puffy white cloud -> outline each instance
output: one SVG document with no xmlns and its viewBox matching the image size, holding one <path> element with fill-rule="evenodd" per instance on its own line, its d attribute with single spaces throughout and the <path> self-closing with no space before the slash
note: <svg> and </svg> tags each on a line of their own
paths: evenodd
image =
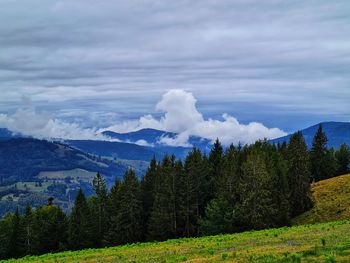
<svg viewBox="0 0 350 263">
<path fill-rule="evenodd" d="M 260 123 L 254 122 L 247 124 L 242 124 L 235 118 L 227 114 L 223 114 L 221 120 L 213 119 L 205 119 L 196 106 L 197 101 L 193 94 L 179 89 L 175 89 L 169 91 L 163 95 L 161 100 L 156 104 L 156 110 L 164 114 L 159 119 L 151 115 L 145 115 L 136 120 L 130 120 L 116 124 L 107 128 L 98 130 L 95 128 L 83 128 L 78 124 L 74 122 L 68 122 L 55 118 L 44 112 L 38 112 L 32 104 L 30 99 L 26 97 L 22 97 L 22 106 L 12 114 L 0 114 L 0 127 L 5 127 L 12 131 L 37 138 L 77 139 L 112 140 L 100 134 L 104 130 L 109 130 L 117 132 L 125 132 L 134 131 L 145 128 L 150 128 L 179 133 L 175 138 L 169 137 L 161 137 L 158 143 L 173 146 L 181 146 L 190 147 L 189 140 L 190 136 L 197 136 L 213 140 L 219 138 L 225 146 L 231 143 L 237 144 L 239 143 L 251 143 L 259 139 L 265 138 L 270 139 L 283 136 L 287 133 L 277 128 L 269 128 Z M 153 146 L 143 139 L 133 143 L 144 146 Z"/>
<path fill-rule="evenodd" d="M 118 132 L 133 131 L 145 128 L 151 128 L 174 132 L 178 132 L 178 136 L 174 138 L 166 137 L 161 138 L 159 142 L 165 144 L 173 146 L 189 146 L 188 142 L 189 136 L 197 136 L 214 140 L 218 138 L 225 144 L 251 143 L 259 139 L 265 138 L 270 139 L 286 135 L 285 132 L 277 128 L 268 128 L 261 123 L 253 122 L 246 124 L 242 124 L 235 118 L 225 113 L 222 116 L 222 120 L 216 120 L 210 118 L 206 120 L 196 107 L 196 100 L 192 93 L 181 90 L 171 90 L 162 96 L 161 101 L 157 104 L 156 109 L 164 113 L 164 114 L 159 120 L 150 115 L 143 116 L 138 120 L 127 121 L 107 128 L 107 130 L 112 130 Z"/>
<path fill-rule="evenodd" d="M 37 112 L 35 108 L 32 104 L 30 98 L 26 97 L 22 97 L 22 106 L 13 114 L 0 114 L 0 126 L 8 129 L 13 132 L 42 139 L 98 139 L 102 140 L 106 139 L 104 136 L 96 132 L 96 129 L 81 128 L 78 124 L 65 122 L 56 118 L 53 118 L 48 114 L 44 112 Z"/>
<path fill-rule="evenodd" d="M 195 124 L 204 122 L 203 117 L 201 113 L 199 113 L 196 107 L 196 100 L 192 94 L 183 90 L 174 89 L 169 91 L 163 95 L 162 100 L 157 104 L 156 109 L 165 113 L 160 122 L 164 129 L 168 131 L 179 132 L 183 132 L 192 128 Z"/>
</svg>

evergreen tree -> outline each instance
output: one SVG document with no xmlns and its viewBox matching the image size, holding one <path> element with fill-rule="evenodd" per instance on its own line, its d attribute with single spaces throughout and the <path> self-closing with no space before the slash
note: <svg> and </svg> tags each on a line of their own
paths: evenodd
<svg viewBox="0 0 350 263">
<path fill-rule="evenodd" d="M 229 202 L 229 200 L 222 197 L 217 197 L 210 201 L 207 206 L 205 212 L 205 217 L 199 219 L 198 223 L 200 228 L 200 233 L 203 235 L 215 235 L 233 232 L 233 229 L 237 228 L 235 217 L 235 211 L 231 210 L 232 208 L 232 203 Z"/>
<path fill-rule="evenodd" d="M 272 218 L 276 213 L 276 209 L 274 206 L 272 198 L 272 179 L 270 174 L 268 173 L 266 165 L 262 156 L 258 152 L 253 152 L 248 155 L 247 159 L 242 168 L 243 174 L 240 186 L 240 194 L 241 200 L 240 209 L 240 213 L 243 217 L 246 224 L 249 228 L 260 229 L 270 227 L 272 223 Z"/>
<path fill-rule="evenodd" d="M 10 239 L 12 235 L 13 218 L 13 214 L 7 214 L 0 222 L 0 259 L 7 259 L 11 257 L 12 257 L 13 252 L 12 251 L 11 243 L 12 243 Z"/>
<path fill-rule="evenodd" d="M 155 183 L 158 166 L 156 158 L 154 156 L 151 161 L 149 166 L 146 172 L 145 176 L 142 177 L 141 184 L 142 206 L 143 204 L 143 233 L 146 233 L 150 215 L 154 200 L 155 190 Z"/>
<path fill-rule="evenodd" d="M 289 161 L 288 176 L 290 192 L 291 216 L 295 216 L 311 208 L 312 204 L 310 196 L 310 166 L 309 155 L 307 150 L 307 146 L 301 132 L 297 132 L 291 136 L 290 141 L 288 147 L 288 159 Z"/>
<path fill-rule="evenodd" d="M 69 223 L 69 230 L 68 241 L 70 249 L 75 250 L 86 248 L 92 246 L 91 237 L 91 228 L 90 215 L 88 205 L 84 194 L 81 188 L 78 193 L 70 216 Z"/>
<path fill-rule="evenodd" d="M 208 165 L 206 165 L 206 160 L 202 159 L 202 154 L 199 149 L 193 148 L 192 152 L 189 152 L 185 160 L 183 173 L 179 173 L 179 205 L 179 220 L 181 231 L 180 236 L 191 236 L 198 235 L 198 226 L 197 222 L 200 217 L 203 216 L 207 200 L 207 193 L 209 188 L 208 179 Z"/>
<path fill-rule="evenodd" d="M 18 207 L 17 206 L 15 213 L 12 217 L 11 228 L 11 230 L 9 238 L 9 245 L 10 249 L 9 253 L 9 257 L 14 258 L 20 257 L 22 254 L 22 250 L 21 252 L 22 247 L 21 240 L 21 217 L 19 213 Z"/>
<path fill-rule="evenodd" d="M 223 152 L 223 148 L 218 138 L 216 140 L 211 151 L 210 152 L 209 156 L 210 172 L 209 180 L 210 186 L 208 193 L 209 199 L 212 199 L 215 195 L 217 191 L 216 186 L 216 181 L 219 176 L 221 171 L 222 161 Z"/>
<path fill-rule="evenodd" d="M 236 214 L 236 210 L 239 199 L 239 190 L 238 192 L 240 177 L 238 164 L 239 162 L 240 148 L 236 149 L 232 144 L 226 151 L 222 161 L 222 168 L 216 182 L 216 188 L 217 190 L 216 197 L 210 201 L 206 208 L 205 217 L 200 219 L 199 223 L 202 234 L 209 235 L 233 232 L 241 227 Z"/>
<path fill-rule="evenodd" d="M 342 144 L 338 150 L 336 151 L 335 155 L 337 163 L 337 175 L 343 175 L 349 173 L 350 155 L 350 151 L 349 147 L 345 144 Z"/>
<path fill-rule="evenodd" d="M 58 252 L 59 251 L 65 250 L 67 243 L 67 236 L 68 224 L 66 216 L 62 210 L 58 207 L 54 205 L 47 205 L 41 207 L 35 211 L 34 216 L 34 223 L 33 223 L 35 235 L 35 242 L 36 246 L 34 249 L 38 254 Z"/>
<path fill-rule="evenodd" d="M 104 242 L 103 238 L 105 234 L 106 229 L 107 217 L 106 207 L 107 203 L 107 191 L 106 184 L 104 178 L 98 172 L 93 180 L 93 187 L 96 194 L 96 197 L 92 203 L 94 211 L 94 215 L 92 215 L 96 217 L 95 230 L 97 231 L 95 234 L 95 244 L 98 246 L 102 246 L 103 242 Z"/>
<path fill-rule="evenodd" d="M 116 214 L 112 216 L 112 221 L 114 225 L 116 235 L 113 244 L 119 244 L 132 243 L 140 241 L 142 237 L 142 205 L 140 199 L 141 194 L 140 190 L 140 186 L 138 180 L 134 171 L 129 169 L 125 174 L 123 182 L 120 185 L 120 194 L 119 209 Z"/>
<path fill-rule="evenodd" d="M 282 226 L 289 225 L 291 217 L 290 216 L 291 211 L 290 204 L 290 192 L 288 178 L 288 162 L 284 160 L 282 156 L 279 153 L 274 156 L 275 160 L 274 166 L 275 172 L 273 175 L 273 190 L 272 192 L 273 196 L 273 200 L 278 211 L 274 220 L 277 226 Z"/>
<path fill-rule="evenodd" d="M 174 211 L 175 190 L 174 187 L 175 184 L 173 183 L 175 179 L 174 164 L 168 155 L 166 155 L 163 160 L 161 165 L 157 172 L 155 184 L 155 193 L 154 200 L 150 217 L 149 221 L 148 234 L 148 240 L 164 240 L 175 237 L 177 232 L 176 225 L 176 211 Z"/>
<path fill-rule="evenodd" d="M 27 204 L 25 209 L 25 213 L 23 219 L 23 248 L 24 252 L 26 255 L 30 255 L 35 253 L 37 252 L 33 249 L 36 247 L 35 240 L 35 235 L 33 221 L 33 213 L 31 207 Z"/>
<path fill-rule="evenodd" d="M 328 140 L 325 133 L 323 131 L 322 125 L 320 125 L 314 137 L 312 147 L 310 154 L 311 160 L 311 171 L 313 179 L 317 181 L 329 178 L 330 177 L 334 176 L 332 169 L 328 162 L 330 156 L 328 155 L 327 142 Z"/>
<path fill-rule="evenodd" d="M 123 182 L 118 179 L 116 179 L 115 183 L 112 187 L 108 195 L 107 204 L 107 208 L 108 218 L 107 223 L 108 229 L 105 234 L 105 239 L 109 245 L 117 245 L 118 243 L 118 230 L 119 228 L 117 224 L 118 214 L 120 210 L 121 202 L 121 187 L 122 183 Z"/>
</svg>

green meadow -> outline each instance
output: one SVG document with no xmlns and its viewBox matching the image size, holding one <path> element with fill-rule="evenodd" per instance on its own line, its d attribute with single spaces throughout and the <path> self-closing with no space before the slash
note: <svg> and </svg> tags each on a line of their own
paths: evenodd
<svg viewBox="0 0 350 263">
<path fill-rule="evenodd" d="M 350 220 L 318 224 L 297 226 L 265 230 L 197 238 L 188 238 L 171 240 L 163 242 L 143 243 L 138 243 L 116 247 L 97 249 L 90 249 L 78 251 L 71 251 L 53 254 L 48 254 L 40 256 L 33 256 L 15 260 L 1 261 L 2 262 L 104 262 L 267 262 L 350 262 Z"/>
</svg>

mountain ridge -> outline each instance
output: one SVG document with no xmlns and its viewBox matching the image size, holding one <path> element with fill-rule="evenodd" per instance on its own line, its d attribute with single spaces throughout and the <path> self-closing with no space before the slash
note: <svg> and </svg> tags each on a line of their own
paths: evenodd
<svg viewBox="0 0 350 263">
<path fill-rule="evenodd" d="M 339 148 L 340 145 L 344 143 L 350 146 L 350 122 L 344 122 L 328 121 L 326 122 L 322 122 L 308 127 L 304 129 L 300 130 L 301 131 L 308 146 L 310 149 L 312 146 L 312 141 L 315 134 L 320 125 L 322 125 L 324 131 L 328 139 L 328 146 L 330 147 Z M 292 134 L 288 134 L 288 135 L 278 138 L 270 140 L 268 141 L 275 144 L 279 143 L 288 142 Z"/>
</svg>

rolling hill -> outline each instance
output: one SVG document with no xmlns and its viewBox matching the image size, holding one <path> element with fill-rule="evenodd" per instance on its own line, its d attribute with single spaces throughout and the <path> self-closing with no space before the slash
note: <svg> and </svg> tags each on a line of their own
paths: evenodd
<svg viewBox="0 0 350 263">
<path fill-rule="evenodd" d="M 66 210 L 70 208 L 71 200 L 74 200 L 77 192 L 81 187 L 88 195 L 92 193 L 92 178 L 98 172 L 104 175 L 108 186 L 115 182 L 116 177 L 122 177 L 125 171 L 129 165 L 125 162 L 117 161 L 110 159 L 97 157 L 78 150 L 57 142 L 52 142 L 27 138 L 14 138 L 0 141 L 0 218 L 7 212 L 14 211 L 17 205 L 22 210 L 27 203 L 35 207 L 46 203 L 48 197 L 53 196 L 56 203 Z"/>
<path fill-rule="evenodd" d="M 303 224 L 316 223 L 348 219 L 350 218 L 350 174 L 347 175 L 339 176 L 329 179 L 320 181 L 316 183 L 312 186 L 312 195 L 315 203 L 314 207 L 310 210 L 294 219 L 293 222 L 295 224 Z"/>
<path fill-rule="evenodd" d="M 301 131 L 308 146 L 310 148 L 312 145 L 313 138 L 320 124 L 322 124 L 324 132 L 325 132 L 328 139 L 328 146 L 330 147 L 339 148 L 340 145 L 344 143 L 350 146 L 350 122 L 322 122 L 322 123 L 314 125 L 305 129 L 301 130 Z M 269 141 L 272 143 L 279 143 L 288 142 L 292 134 L 286 136 L 271 140 Z"/>
<path fill-rule="evenodd" d="M 71 251 L 54 254 L 50 254 L 39 256 L 29 256 L 21 259 L 4 261 L 0 262 L 42 262 L 46 263 L 73 262 L 89 263 L 96 262 L 242 262 L 262 262 L 267 263 L 288 262 L 292 263 L 301 262 L 350 262 L 350 240 L 348 234 L 350 230 L 350 221 L 339 221 L 337 222 L 325 223 L 312 225 L 288 227 L 258 231 L 253 231 L 229 235 L 223 235 L 198 238 L 188 238 L 171 240 L 163 242 L 143 243 L 138 243 L 116 247 L 97 249 L 90 249 L 78 251 Z"/>
</svg>

